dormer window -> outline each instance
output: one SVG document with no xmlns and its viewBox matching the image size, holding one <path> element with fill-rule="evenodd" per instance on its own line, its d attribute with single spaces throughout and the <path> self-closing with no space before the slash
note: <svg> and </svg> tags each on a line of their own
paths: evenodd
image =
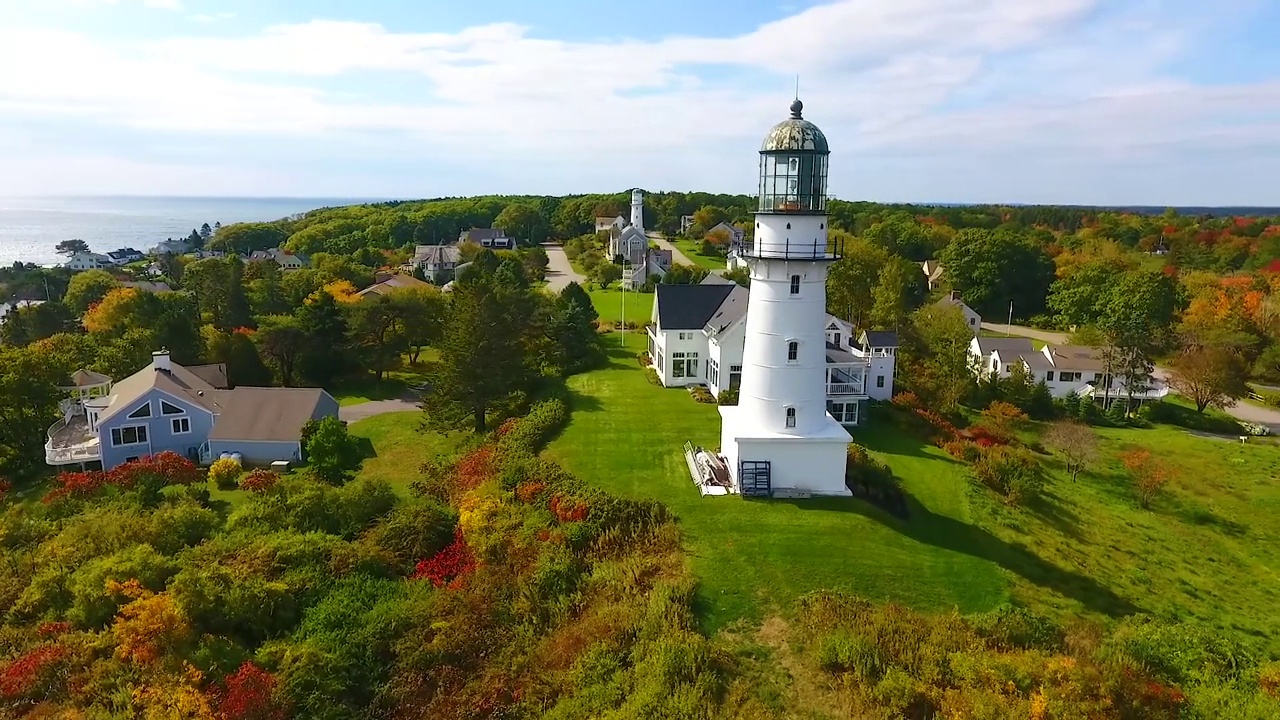
<svg viewBox="0 0 1280 720">
<path fill-rule="evenodd" d="M 801 277 L 798 275 L 792 275 L 790 279 L 790 295 L 798 295 L 800 291 L 800 285 Z"/>
<path fill-rule="evenodd" d="M 785 411 L 785 426 L 788 428 L 796 428 L 796 409 L 793 407 L 788 407 Z"/>
<path fill-rule="evenodd" d="M 788 350 L 787 355 L 787 359 L 788 363 L 794 363 L 798 362 L 798 341 L 789 341 L 787 346 Z"/>
</svg>

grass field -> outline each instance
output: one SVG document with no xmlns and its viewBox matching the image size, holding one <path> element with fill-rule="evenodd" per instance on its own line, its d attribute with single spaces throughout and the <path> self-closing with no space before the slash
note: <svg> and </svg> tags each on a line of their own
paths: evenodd
<svg viewBox="0 0 1280 720">
<path fill-rule="evenodd" d="M 606 290 L 597 289 L 589 291 L 589 295 L 601 321 L 620 322 L 623 316 L 623 304 L 625 300 L 625 316 L 628 322 L 634 322 L 643 325 L 650 321 L 654 302 L 655 294 L 632 291 L 623 292 L 615 286 Z"/>
<path fill-rule="evenodd" d="M 726 261 L 725 257 L 702 255 L 699 251 L 700 243 L 691 239 L 681 238 L 673 238 L 668 241 L 681 251 L 684 255 L 698 266 L 711 270 L 722 270 L 726 268 Z"/>
<path fill-rule="evenodd" d="M 419 467 L 428 460 L 451 453 L 465 435 L 453 434 L 447 437 L 438 433 L 424 432 L 419 425 L 423 415 L 418 412 L 399 412 L 376 416 L 350 424 L 350 431 L 353 435 L 368 439 L 373 447 L 374 457 L 365 458 L 358 477 L 384 480 L 391 484 L 399 494 L 407 496 L 411 482 L 419 478 Z"/>
<path fill-rule="evenodd" d="M 329 390 L 342 407 L 377 400 L 395 399 L 403 396 L 409 391 L 408 386 L 423 380 L 424 362 L 437 358 L 437 351 L 433 348 L 425 348 L 420 355 L 418 364 L 410 363 L 407 355 L 401 368 L 384 374 L 382 381 L 376 381 L 370 373 L 358 378 L 345 380 Z"/>
<path fill-rule="evenodd" d="M 1057 616 L 1116 616 L 1136 612 L 1201 621 L 1258 639 L 1280 653 L 1280 580 L 1274 560 L 1280 553 L 1280 449 L 1201 438 L 1171 426 L 1145 430 L 1103 430 L 1099 464 L 1073 484 L 1053 458 L 1044 458 L 1050 481 L 1045 499 L 1029 509 L 1007 507 L 969 484 L 965 467 L 875 417 L 853 435 L 893 468 L 910 494 L 911 520 L 902 523 L 857 500 L 747 501 L 737 497 L 701 498 L 689 480 L 680 449 L 683 441 L 718 447 L 719 418 L 714 407 L 695 403 L 686 391 L 650 386 L 634 358 L 644 338 L 630 338 L 626 352 L 614 345 L 609 367 L 569 379 L 574 396 L 573 421 L 547 452 L 587 480 L 618 493 L 662 500 L 680 517 L 708 628 L 721 627 L 737 618 L 756 619 L 787 606 L 799 594 L 818 588 L 842 588 L 876 600 L 893 600 L 924 610 L 982 610 L 1010 598 Z M 1148 511 L 1139 508 L 1116 455 L 1129 446 L 1145 446 L 1175 470 L 1174 480 Z"/>
</svg>

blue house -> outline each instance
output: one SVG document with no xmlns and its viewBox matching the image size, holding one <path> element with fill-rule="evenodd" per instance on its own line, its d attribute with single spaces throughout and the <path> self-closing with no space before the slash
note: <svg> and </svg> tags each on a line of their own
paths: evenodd
<svg viewBox="0 0 1280 720">
<path fill-rule="evenodd" d="M 225 454 L 238 453 L 244 463 L 264 465 L 280 460 L 296 462 L 302 460 L 301 429 L 308 420 L 338 415 L 338 402 L 323 389 L 247 387 L 227 389 L 225 366 L 211 365 L 188 368 L 172 363 L 168 351 L 155 352 L 151 365 L 115 384 L 103 375 L 81 370 L 72 375 L 73 385 L 65 389 L 70 397 L 62 405 L 63 418 L 49 430 L 46 446 L 46 463 L 56 466 L 100 462 L 104 471 L 147 455 L 171 451 L 205 464 Z"/>
</svg>

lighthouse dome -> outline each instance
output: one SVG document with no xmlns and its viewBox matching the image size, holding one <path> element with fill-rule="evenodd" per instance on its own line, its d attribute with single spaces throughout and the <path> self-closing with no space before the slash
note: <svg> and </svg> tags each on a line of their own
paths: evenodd
<svg viewBox="0 0 1280 720">
<path fill-rule="evenodd" d="M 761 152 L 811 152 L 823 154 L 829 153 L 827 139 L 821 130 L 811 122 L 802 118 L 803 103 L 798 98 L 790 105 L 791 117 L 775 125 L 767 134 L 761 148 Z"/>
</svg>

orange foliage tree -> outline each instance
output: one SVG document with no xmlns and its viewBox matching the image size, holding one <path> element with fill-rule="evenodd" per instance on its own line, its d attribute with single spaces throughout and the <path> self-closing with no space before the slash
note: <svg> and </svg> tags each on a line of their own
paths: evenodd
<svg viewBox="0 0 1280 720">
<path fill-rule="evenodd" d="M 1151 452 L 1144 448 L 1133 448 L 1122 453 L 1120 459 L 1133 481 L 1139 504 L 1145 509 L 1171 480 L 1172 472 L 1164 462 L 1152 456 Z"/>
</svg>

